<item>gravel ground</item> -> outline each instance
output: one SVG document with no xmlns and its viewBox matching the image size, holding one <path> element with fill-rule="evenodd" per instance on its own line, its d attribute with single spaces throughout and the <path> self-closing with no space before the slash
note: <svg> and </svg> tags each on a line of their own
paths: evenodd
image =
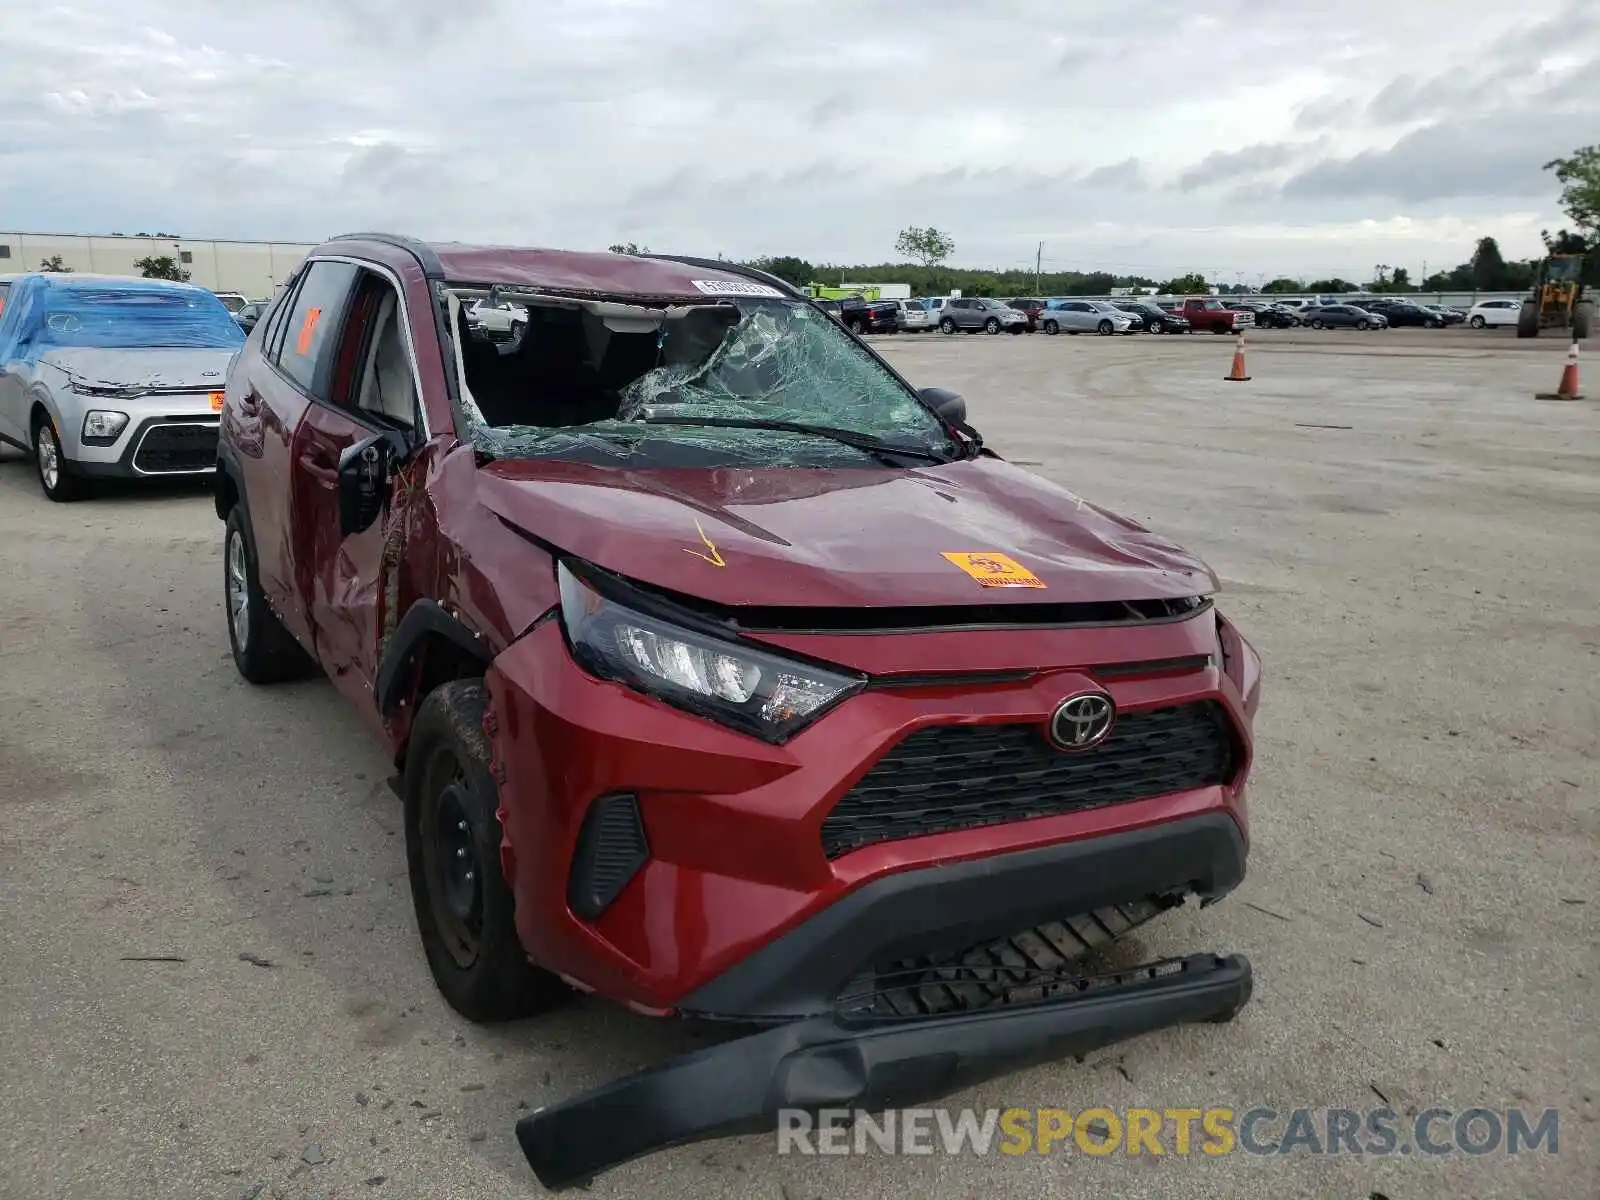
<svg viewBox="0 0 1600 1200">
<path fill-rule="evenodd" d="M 1600 398 L 1569 405 L 1532 399 L 1557 381 L 1562 345 L 1454 330 L 1367 335 L 1266 330 L 1251 339 L 1251 383 L 1223 384 L 1232 346 L 1222 338 L 885 337 L 877 344 L 915 383 L 956 387 L 997 450 L 1202 552 L 1225 580 L 1224 605 L 1263 652 L 1267 673 L 1252 798 L 1251 876 L 1219 907 L 1174 913 L 1137 935 L 1150 955 L 1209 948 L 1245 951 L 1257 966 L 1257 998 L 1234 1025 L 1177 1030 L 993 1082 L 956 1105 L 1331 1107 L 1559 1107 L 1560 1154 L 1416 1157 L 780 1158 L 766 1137 L 675 1150 L 601 1177 L 590 1195 L 793 1200 L 914 1196 L 1571 1197 L 1599 1195 L 1600 793 Z M 0 1195 L 7 1197 L 503 1197 L 538 1193 L 511 1134 L 518 1112 L 667 1055 L 684 1044 L 678 1031 L 588 1000 L 548 1018 L 490 1031 L 467 1026 L 442 1005 L 415 944 L 397 810 L 380 750 L 325 682 L 252 690 L 228 662 L 221 610 L 220 527 L 202 490 L 124 491 L 71 507 L 44 502 L 24 458 L 0 454 L 0 1014 Z"/>
</svg>

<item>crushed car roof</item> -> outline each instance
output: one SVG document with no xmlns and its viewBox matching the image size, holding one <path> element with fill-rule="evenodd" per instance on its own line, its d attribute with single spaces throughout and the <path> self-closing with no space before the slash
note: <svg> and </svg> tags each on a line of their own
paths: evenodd
<svg viewBox="0 0 1600 1200">
<path fill-rule="evenodd" d="M 710 283 L 727 286 L 723 294 L 747 293 L 755 286 L 747 277 L 734 272 L 688 265 L 682 262 L 605 252 L 586 252 L 523 247 L 450 243 L 431 243 L 448 281 L 466 283 L 507 284 L 571 292 L 588 292 L 612 295 L 695 297 L 718 293 L 701 285 Z"/>
</svg>

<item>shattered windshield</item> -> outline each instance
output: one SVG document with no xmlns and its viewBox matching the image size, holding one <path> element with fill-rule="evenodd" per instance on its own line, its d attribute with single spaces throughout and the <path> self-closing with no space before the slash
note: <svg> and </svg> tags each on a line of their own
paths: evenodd
<svg viewBox="0 0 1600 1200">
<path fill-rule="evenodd" d="M 468 334 L 460 344 L 465 377 L 462 404 L 472 440 L 480 451 L 494 457 L 554 457 L 664 465 L 881 466 L 886 462 L 941 461 L 961 456 L 944 426 L 905 385 L 823 313 L 804 301 L 739 296 L 735 300 L 652 309 L 620 304 L 543 303 L 527 298 L 527 328 L 508 343 L 490 343 Z"/>
</svg>

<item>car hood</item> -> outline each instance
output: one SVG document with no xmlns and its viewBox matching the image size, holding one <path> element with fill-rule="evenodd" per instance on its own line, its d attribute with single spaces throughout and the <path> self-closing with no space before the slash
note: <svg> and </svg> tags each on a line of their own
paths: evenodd
<svg viewBox="0 0 1600 1200">
<path fill-rule="evenodd" d="M 131 390 L 221 390 L 236 348 L 58 348 L 45 351 L 39 358 L 89 386 Z"/>
<path fill-rule="evenodd" d="M 1214 592 L 1218 582 L 1208 567 L 1170 542 L 1000 459 L 987 457 L 922 469 L 621 469 L 562 462 L 499 460 L 479 469 L 479 498 L 497 516 L 547 545 L 641 582 L 727 606 L 794 607 L 886 607 L 977 604 L 1059 604 L 1188 597 Z M 1044 586 L 986 587 L 944 554 L 1008 555 Z"/>
</svg>

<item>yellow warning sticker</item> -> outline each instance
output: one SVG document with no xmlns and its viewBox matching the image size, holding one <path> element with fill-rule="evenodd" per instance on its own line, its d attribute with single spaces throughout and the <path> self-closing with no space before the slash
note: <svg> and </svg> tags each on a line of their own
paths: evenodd
<svg viewBox="0 0 1600 1200">
<path fill-rule="evenodd" d="M 976 580 L 984 587 L 1014 587 L 1042 589 L 1046 587 L 1043 581 L 1014 559 L 1004 554 L 986 551 L 982 552 L 943 552 L 942 556 Z"/>
</svg>

